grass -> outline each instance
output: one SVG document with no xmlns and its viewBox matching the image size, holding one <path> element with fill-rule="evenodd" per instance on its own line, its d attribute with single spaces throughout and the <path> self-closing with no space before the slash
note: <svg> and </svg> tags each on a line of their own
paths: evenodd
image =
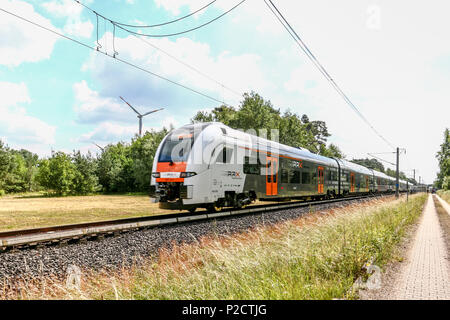
<svg viewBox="0 0 450 320">
<path fill-rule="evenodd" d="M 444 200 L 448 203 L 450 204 L 450 190 L 440 190 L 436 192 L 438 193 L 437 194 Z"/>
<path fill-rule="evenodd" d="M 158 257 L 150 259 L 142 265 L 111 272 L 88 274 L 84 279 L 80 290 L 68 290 L 61 284 L 44 282 L 37 285 L 29 285 L 19 293 L 10 293 L 9 297 L 31 299 L 176 299 L 310 299 L 357 298 L 357 293 L 350 290 L 354 282 L 362 273 L 362 268 L 368 260 L 381 267 L 394 258 L 393 250 L 407 229 L 420 216 L 427 195 L 418 194 L 410 197 L 407 203 L 404 198 L 396 200 L 373 200 L 366 204 L 315 213 L 308 216 L 273 226 L 259 227 L 252 231 L 225 237 L 206 237 L 195 244 L 174 245 L 172 249 L 161 250 Z"/>
<path fill-rule="evenodd" d="M 177 210 L 170 210 L 160 209 L 158 203 L 151 203 L 148 195 L 144 193 L 104 194 L 100 194 L 84 196 L 57 196 L 51 195 L 41 192 L 27 193 L 10 195 L 6 195 L 0 198 L 0 232 L 13 230 L 34 228 L 79 223 L 137 217 L 181 212 Z M 197 209 L 200 211 L 206 209 Z M 267 204 L 272 202 L 264 202 Z"/>
<path fill-rule="evenodd" d="M 446 243 L 448 250 L 450 250 L 450 216 L 446 209 L 442 206 L 441 202 L 436 198 L 438 197 L 433 196 L 433 199 L 438 216 L 441 228 L 442 228 L 443 232 L 443 237 Z"/>
<path fill-rule="evenodd" d="M 150 203 L 149 195 L 103 195 L 81 196 L 50 197 L 40 194 L 23 194 L 21 195 L 9 195 L 0 198 L 0 231 L 34 228 L 48 226 L 68 224 L 133 217 L 144 216 L 173 212 L 168 210 L 159 209 L 158 204 Z"/>
</svg>

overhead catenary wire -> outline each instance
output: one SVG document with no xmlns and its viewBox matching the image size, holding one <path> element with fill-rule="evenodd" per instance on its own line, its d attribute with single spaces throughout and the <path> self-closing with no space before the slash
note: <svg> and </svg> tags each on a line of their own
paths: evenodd
<svg viewBox="0 0 450 320">
<path fill-rule="evenodd" d="M 289 33 L 296 43 L 329 82 L 332 86 L 344 100 L 356 113 L 380 138 L 392 148 L 395 149 L 393 145 L 377 131 L 374 127 L 365 117 L 341 89 L 314 55 L 295 30 L 289 23 L 271 0 L 268 0 L 271 5 L 265 0 L 264 1 L 265 3 L 278 20 Z M 276 12 L 272 9 L 274 8 Z"/>
<path fill-rule="evenodd" d="M 119 25 L 117 26 L 120 28 L 130 33 L 147 37 L 155 38 L 166 37 L 181 35 L 187 33 L 194 31 L 206 26 L 219 19 L 233 10 L 239 6 L 247 0 L 242 0 L 237 4 L 230 9 L 213 19 L 196 27 L 182 31 L 173 33 L 161 34 L 148 34 L 136 32 L 123 27 Z M 112 24 L 116 23 L 113 21 L 111 21 Z"/>
<path fill-rule="evenodd" d="M 129 24 L 121 23 L 117 21 L 114 21 L 115 24 L 120 25 L 125 27 L 142 28 L 149 28 L 158 27 L 174 23 L 182 20 L 192 16 L 193 15 L 205 9 L 210 6 L 218 0 L 214 0 L 200 8 L 194 11 L 189 14 L 173 20 L 167 22 L 150 25 L 133 25 Z M 78 2 L 80 1 L 76 0 L 74 0 Z"/>
<path fill-rule="evenodd" d="M 165 34 L 148 34 L 136 32 L 128 29 L 123 26 L 123 24 L 117 22 L 100 14 L 94 10 L 90 9 L 90 8 L 83 4 L 78 0 L 73 0 L 86 8 L 91 11 L 114 24 L 119 28 L 132 34 L 141 35 L 141 36 L 157 38 L 162 37 L 166 37 L 175 36 L 191 32 L 197 30 L 210 24 L 214 22 L 227 14 L 232 11 L 247 0 L 242 0 L 231 8 L 213 19 L 196 27 L 185 30 L 178 32 L 171 33 Z"/>
<path fill-rule="evenodd" d="M 242 96 L 240 93 L 208 75 L 197 68 L 183 61 L 171 54 L 152 43 L 138 36 L 139 34 L 130 33 L 133 36 L 147 45 L 161 52 L 167 56 L 188 68 L 202 76 L 215 83 L 221 87 L 224 88 L 235 95 L 240 97 Z M 95 10 L 84 4 L 78 0 L 73 0 L 82 6 L 96 15 L 97 21 L 99 16 L 106 21 L 113 21 L 99 13 Z M 98 40 L 98 28 L 97 30 L 97 42 Z M 113 25 L 116 26 L 117 22 L 114 22 Z M 115 27 L 113 30 L 115 31 Z M 98 26 L 98 21 L 97 23 Z"/>
<path fill-rule="evenodd" d="M 373 157 L 374 157 L 374 158 L 379 160 L 390 164 L 394 166 L 396 166 L 396 164 L 383 159 L 376 156 L 372 154 L 369 153 L 367 154 Z"/>
<path fill-rule="evenodd" d="M 187 86 L 165 77 L 151 71 L 120 58 L 114 57 L 105 52 L 101 51 L 94 47 L 70 37 L 51 29 L 32 21 L 25 18 L 2 8 L 0 10 L 8 14 L 33 25 L 66 39 L 74 42 L 82 46 L 102 54 L 115 60 L 130 66 L 141 71 L 161 79 L 183 88 L 197 94 L 214 101 L 219 103 L 223 103 L 228 106 L 232 106 L 209 95 Z"/>
</svg>

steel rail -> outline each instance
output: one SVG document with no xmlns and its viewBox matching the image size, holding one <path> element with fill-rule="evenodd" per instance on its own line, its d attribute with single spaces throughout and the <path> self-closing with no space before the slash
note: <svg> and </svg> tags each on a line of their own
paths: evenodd
<svg viewBox="0 0 450 320">
<path fill-rule="evenodd" d="M 251 206 L 244 209 L 235 209 L 212 213 L 206 212 L 201 212 L 194 214 L 187 212 L 131 218 L 66 225 L 21 230 L 0 232 L 0 252 L 12 249 L 25 249 L 37 246 L 43 246 L 61 243 L 66 243 L 70 241 L 84 241 L 109 235 L 114 235 L 125 232 L 147 228 L 169 225 L 187 223 L 193 221 L 205 220 L 273 211 L 286 209 L 303 207 L 354 200 L 377 196 L 390 195 L 388 194 L 372 194 L 370 195 L 338 198 L 316 201 L 297 201 L 293 202 Z"/>
</svg>

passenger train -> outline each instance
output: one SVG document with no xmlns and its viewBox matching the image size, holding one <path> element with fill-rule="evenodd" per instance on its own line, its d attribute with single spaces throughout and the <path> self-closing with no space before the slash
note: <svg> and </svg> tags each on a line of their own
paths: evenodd
<svg viewBox="0 0 450 320">
<path fill-rule="evenodd" d="M 241 208 L 257 200 L 286 201 L 293 199 L 321 199 L 345 196 L 395 192 L 395 179 L 385 174 L 342 159 L 330 158 L 315 154 L 303 148 L 290 147 L 249 133 L 233 129 L 219 122 L 186 125 L 169 133 L 162 141 L 158 148 L 154 158 L 151 182 L 151 197 L 162 208 L 194 211 L 198 208 L 206 208 L 211 211 L 218 211 L 225 207 Z M 403 192 L 409 188 L 407 182 L 400 180 L 399 190 Z"/>
</svg>

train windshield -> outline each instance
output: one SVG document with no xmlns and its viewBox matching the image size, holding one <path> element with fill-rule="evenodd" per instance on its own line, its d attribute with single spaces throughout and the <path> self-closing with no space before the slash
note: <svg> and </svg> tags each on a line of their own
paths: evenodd
<svg viewBox="0 0 450 320">
<path fill-rule="evenodd" d="M 158 161 L 161 162 L 186 162 L 194 143 L 195 138 L 207 125 L 203 124 L 203 125 L 194 127 L 193 125 L 187 126 L 173 131 L 166 139 L 161 149 Z"/>
</svg>

